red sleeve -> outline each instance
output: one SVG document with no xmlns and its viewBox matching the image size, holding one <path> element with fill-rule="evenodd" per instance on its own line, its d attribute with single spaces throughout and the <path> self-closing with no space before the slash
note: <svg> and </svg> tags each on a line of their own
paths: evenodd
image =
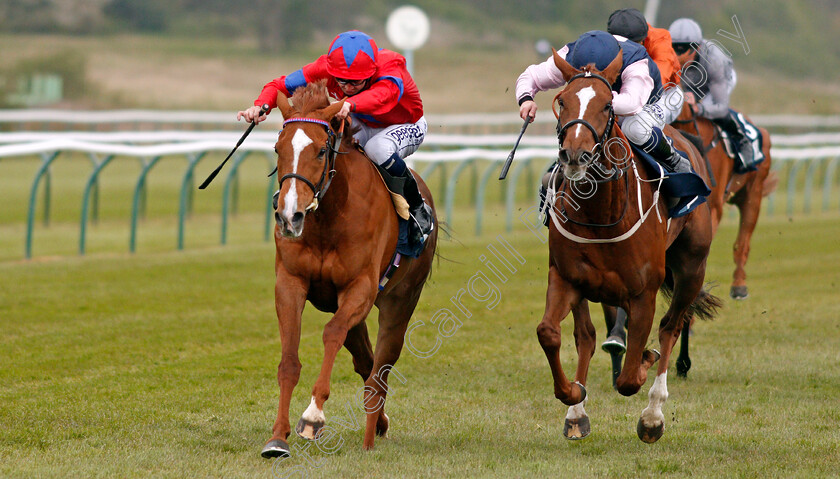
<svg viewBox="0 0 840 479">
<path fill-rule="evenodd" d="M 322 55 L 316 61 L 306 65 L 302 68 L 288 75 L 277 78 L 267 83 L 263 88 L 258 98 L 254 101 L 254 105 L 260 106 L 266 103 L 272 108 L 276 107 L 277 95 L 278 91 L 282 92 L 285 96 L 290 97 L 294 90 L 309 83 L 330 77 L 326 69 L 326 55 Z"/>
<path fill-rule="evenodd" d="M 375 82 L 367 89 L 352 97 L 348 101 L 351 103 L 353 111 L 374 116 L 383 115 L 392 111 L 399 101 L 400 97 L 400 90 L 397 84 L 391 80 L 386 78 L 382 78 Z"/>
</svg>

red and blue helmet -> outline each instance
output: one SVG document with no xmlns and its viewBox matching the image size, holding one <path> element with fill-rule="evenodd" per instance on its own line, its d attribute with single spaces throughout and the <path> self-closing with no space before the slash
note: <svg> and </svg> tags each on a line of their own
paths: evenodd
<svg viewBox="0 0 840 479">
<path fill-rule="evenodd" d="M 334 77 L 352 80 L 360 80 L 372 77 L 377 70 L 378 48 L 373 38 L 363 32 L 354 30 L 339 34 L 330 45 L 327 57 L 327 72 Z"/>
</svg>

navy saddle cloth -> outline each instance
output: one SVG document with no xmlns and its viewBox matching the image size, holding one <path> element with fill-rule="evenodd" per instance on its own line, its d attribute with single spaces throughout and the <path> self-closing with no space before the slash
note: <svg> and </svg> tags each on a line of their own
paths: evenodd
<svg viewBox="0 0 840 479">
<path fill-rule="evenodd" d="M 668 216 L 672 218 L 683 216 L 693 211 L 696 207 L 705 202 L 711 191 L 701 177 L 694 172 L 688 173 L 673 173 L 665 170 L 666 177 L 663 181 L 660 194 L 672 198 L 678 199 L 677 204 L 669 209 Z M 658 178 L 661 171 L 658 164 L 651 155 L 635 145 L 631 144 L 634 155 L 644 164 L 648 171 Z M 688 157 L 684 152 L 680 152 L 683 156 Z"/>
</svg>

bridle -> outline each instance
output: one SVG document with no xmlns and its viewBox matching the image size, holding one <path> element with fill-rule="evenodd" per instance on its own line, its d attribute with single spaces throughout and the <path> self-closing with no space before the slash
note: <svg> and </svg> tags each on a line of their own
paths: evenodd
<svg viewBox="0 0 840 479">
<path fill-rule="evenodd" d="M 623 168 L 616 167 L 612 176 L 596 182 L 597 183 L 613 181 L 625 176 L 625 191 L 629 191 L 629 175 L 622 175 L 625 171 L 632 166 L 637 185 L 637 198 L 640 217 L 628 231 L 618 236 L 611 238 L 586 238 L 573 234 L 565 229 L 558 218 L 553 206 L 549 205 L 549 200 L 546 200 L 546 208 L 557 230 L 569 240 L 579 243 L 614 243 L 623 241 L 632 236 L 645 221 L 651 211 L 655 209 L 658 217 L 660 212 L 656 207 L 658 203 L 659 193 L 664 177 L 664 170 L 660 169 L 661 176 L 655 180 L 643 180 L 638 173 L 636 163 L 631 160 L 627 166 Z M 551 105 L 558 121 L 556 129 L 561 148 L 568 130 L 572 126 L 579 124 L 584 126 L 591 132 L 596 143 L 589 153 L 589 158 L 586 163 L 587 168 L 602 153 L 607 144 L 610 135 L 615 124 L 615 113 L 611 101 L 609 105 L 609 118 L 603 134 L 599 135 L 595 128 L 587 121 L 581 118 L 570 121 L 564 124 L 559 120 L 559 113 L 555 108 L 560 92 Z M 631 198 L 627 195 L 625 203 L 618 220 L 608 224 L 595 224 L 572 220 L 567 214 L 565 207 L 561 204 L 561 213 L 565 220 L 577 225 L 587 227 L 614 227 L 623 221 Z M 641 182 L 658 182 L 651 204 L 647 210 L 643 210 L 641 188 Z M 568 80 L 567 85 L 580 78 L 595 78 L 604 83 L 612 92 L 612 86 L 608 80 L 602 76 L 588 71 L 574 76 Z M 553 175 L 549 182 L 554 182 Z"/>
<path fill-rule="evenodd" d="M 599 135 L 595 128 L 587 121 L 581 118 L 575 119 L 563 124 L 559 117 L 559 113 L 555 108 L 557 100 L 562 93 L 562 91 L 555 96 L 552 105 L 552 109 L 558 121 L 556 128 L 557 135 L 561 148 L 567 132 L 570 127 L 580 124 L 587 128 L 591 132 L 596 143 L 589 152 L 590 160 L 586 163 L 589 163 L 598 157 L 598 153 L 602 153 L 605 144 L 610 135 L 615 123 L 615 113 L 613 107 L 612 102 L 609 103 L 609 118 L 603 134 Z M 573 76 L 567 83 L 567 85 L 580 78 L 594 78 L 602 81 L 612 92 L 612 86 L 608 80 L 602 76 L 588 71 Z"/>
<path fill-rule="evenodd" d="M 305 209 L 305 213 L 316 210 L 321 200 L 327 191 L 336 172 L 334 168 L 337 155 L 341 153 L 339 150 L 345 122 L 342 121 L 338 134 L 335 133 L 328 122 L 318 119 L 302 117 L 294 117 L 285 120 L 283 124 L 284 128 L 289 123 L 297 122 L 312 123 L 318 124 L 324 127 L 328 135 L 325 147 L 328 151 L 327 157 L 324 162 L 324 167 L 320 178 L 317 185 L 304 176 L 294 173 L 290 173 L 281 177 L 279 181 L 279 187 L 281 190 L 285 180 L 290 179 L 295 179 L 301 181 L 311 189 L 313 193 L 313 200 Z"/>
</svg>

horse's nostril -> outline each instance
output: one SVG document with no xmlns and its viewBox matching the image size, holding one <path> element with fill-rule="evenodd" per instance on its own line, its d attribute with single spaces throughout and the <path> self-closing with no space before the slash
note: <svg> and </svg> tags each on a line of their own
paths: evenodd
<svg viewBox="0 0 840 479">
<path fill-rule="evenodd" d="M 274 217 L 277 224 L 281 224 L 283 223 L 281 215 L 277 212 L 275 211 Z"/>
<path fill-rule="evenodd" d="M 296 227 L 300 225 L 303 221 L 304 217 L 304 213 L 300 212 L 297 212 L 293 214 L 291 222 L 292 222 L 292 225 Z"/>
</svg>

